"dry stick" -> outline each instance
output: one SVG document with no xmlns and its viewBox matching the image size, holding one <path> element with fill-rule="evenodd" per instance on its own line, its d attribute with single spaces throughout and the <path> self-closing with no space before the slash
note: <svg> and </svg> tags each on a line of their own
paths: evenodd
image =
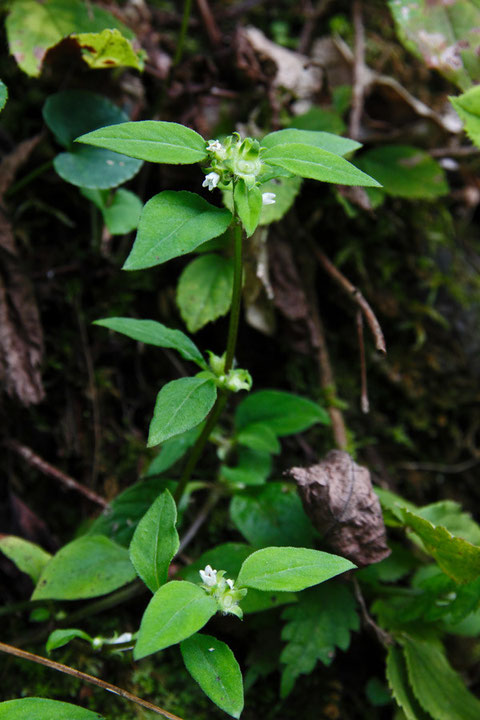
<svg viewBox="0 0 480 720">
<path fill-rule="evenodd" d="M 356 317 L 357 329 L 359 346 L 361 378 L 361 411 L 366 414 L 369 412 L 369 404 L 367 384 L 366 362 L 365 357 L 365 349 L 363 327 L 363 318 L 361 310 L 358 309 Z"/>
<path fill-rule="evenodd" d="M 34 662 L 64 673 L 86 682 L 90 683 L 115 694 L 125 699 L 135 703 L 170 720 L 182 720 L 181 718 L 117 686 L 70 667 L 48 659 L 0 642 L 0 650 L 11 655 Z"/>
<path fill-rule="evenodd" d="M 44 474 L 57 480 L 70 490 L 74 490 L 82 494 L 90 500 L 104 508 L 108 507 L 108 501 L 95 492 L 85 487 L 71 477 L 56 468 L 47 462 L 35 453 L 29 448 L 14 440 L 8 440 L 5 444 L 28 462 L 33 467 L 37 469 Z"/>
<path fill-rule="evenodd" d="M 207 33 L 211 45 L 216 48 L 221 44 L 222 36 L 209 6 L 207 0 L 197 0 L 197 6 Z"/>
<path fill-rule="evenodd" d="M 355 577 L 353 583 L 355 596 L 359 604 L 362 617 L 364 624 L 372 629 L 380 643 L 386 648 L 390 647 L 394 642 L 392 636 L 378 625 L 377 624 L 370 615 L 366 606 L 365 600 L 358 581 Z"/>
<path fill-rule="evenodd" d="M 361 0 L 354 0 L 353 5 L 354 45 L 353 76 L 352 109 L 350 116 L 349 133 L 352 138 L 358 138 L 360 134 L 360 125 L 364 102 L 365 76 L 365 35 L 362 14 L 362 5 Z"/>
<path fill-rule="evenodd" d="M 302 29 L 299 40 L 297 51 L 302 54 L 306 54 L 310 47 L 313 34 L 315 30 L 315 26 L 320 17 L 325 13 L 332 1 L 333 0 L 319 0 L 316 7 L 312 8 L 311 1 L 305 12 L 306 20 Z"/>
<path fill-rule="evenodd" d="M 318 260 L 324 268 L 338 284 L 353 300 L 361 309 L 375 340 L 376 349 L 386 355 L 386 346 L 384 336 L 380 325 L 371 307 L 358 288 L 355 287 L 336 267 L 318 247 L 312 242 L 310 245 Z"/>
</svg>

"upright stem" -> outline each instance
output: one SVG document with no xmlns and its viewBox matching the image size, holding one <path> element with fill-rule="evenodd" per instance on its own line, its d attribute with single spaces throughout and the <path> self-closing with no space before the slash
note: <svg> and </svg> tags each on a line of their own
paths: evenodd
<svg viewBox="0 0 480 720">
<path fill-rule="evenodd" d="M 225 368 L 225 375 L 231 369 L 235 353 L 238 330 L 240 311 L 243 270 L 242 245 L 242 228 L 240 222 L 236 221 L 233 227 L 234 245 L 234 275 L 232 293 L 232 298 L 227 341 Z M 202 432 L 195 443 L 185 466 L 174 494 L 174 498 L 178 506 L 187 484 L 202 454 L 209 437 L 215 426 L 226 404 L 228 396 L 227 392 L 220 391 Z"/>
<path fill-rule="evenodd" d="M 232 367 L 233 363 L 237 339 L 240 313 L 243 272 L 242 243 L 242 227 L 238 219 L 233 226 L 234 240 L 234 273 L 232 295 L 232 299 L 227 344 L 225 366 L 225 375 L 229 372 Z"/>
<path fill-rule="evenodd" d="M 192 0 L 185 0 L 183 12 L 182 22 L 175 55 L 174 57 L 173 64 L 175 66 L 179 63 L 183 54 L 184 45 L 188 27 L 191 11 Z"/>
</svg>

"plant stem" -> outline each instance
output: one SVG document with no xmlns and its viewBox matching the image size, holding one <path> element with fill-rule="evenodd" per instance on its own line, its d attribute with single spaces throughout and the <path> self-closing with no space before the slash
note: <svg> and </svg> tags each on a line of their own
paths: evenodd
<svg viewBox="0 0 480 720">
<path fill-rule="evenodd" d="M 182 21 L 177 46 L 176 52 L 173 61 L 173 66 L 176 66 L 180 61 L 183 54 L 185 40 L 187 32 L 191 11 L 192 0 L 185 0 Z"/>
<path fill-rule="evenodd" d="M 42 174 L 47 170 L 53 165 L 53 160 L 49 160 L 34 169 L 29 173 L 19 180 L 8 189 L 5 194 L 5 197 L 9 197 L 14 194 L 34 180 L 37 177 Z"/>
<path fill-rule="evenodd" d="M 95 685 L 146 708 L 151 711 L 164 716 L 170 720 L 182 720 L 179 717 L 145 700 L 136 696 L 124 689 L 70 667 L 37 655 L 30 653 L 0 642 L 0 651 L 4 652 L 23 659 L 29 660 L 72 676 L 84 681 Z"/>
<path fill-rule="evenodd" d="M 225 366 L 225 375 L 232 368 L 237 339 L 240 313 L 243 270 L 242 245 L 242 225 L 236 220 L 233 226 L 234 246 L 234 276 L 232 292 L 232 298 L 227 343 Z M 187 484 L 202 454 L 209 437 L 217 422 L 226 404 L 228 395 L 225 391 L 220 391 L 216 401 L 210 413 L 202 432 L 195 443 L 181 476 L 173 497 L 178 505 Z"/>
<path fill-rule="evenodd" d="M 234 242 L 234 273 L 230 319 L 228 334 L 225 367 L 225 375 L 229 372 L 232 367 L 233 363 L 237 339 L 240 313 L 243 272 L 242 243 L 242 227 L 238 219 L 233 226 Z"/>
</svg>

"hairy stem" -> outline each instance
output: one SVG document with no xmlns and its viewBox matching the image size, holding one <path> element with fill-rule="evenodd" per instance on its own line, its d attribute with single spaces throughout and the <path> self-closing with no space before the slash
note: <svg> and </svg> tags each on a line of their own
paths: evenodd
<svg viewBox="0 0 480 720">
<path fill-rule="evenodd" d="M 176 52 L 174 57 L 173 64 L 175 66 L 179 63 L 182 57 L 184 48 L 185 40 L 187 32 L 191 12 L 192 0 L 185 0 L 182 21 L 178 40 Z"/>
<path fill-rule="evenodd" d="M 136 696 L 124 689 L 70 667 L 51 660 L 47 658 L 30 653 L 0 642 L 0 651 L 4 652 L 17 657 L 38 663 L 52 669 L 65 673 L 85 682 L 95 685 L 146 708 L 171 720 L 182 720 L 179 717 L 145 700 Z"/>
</svg>

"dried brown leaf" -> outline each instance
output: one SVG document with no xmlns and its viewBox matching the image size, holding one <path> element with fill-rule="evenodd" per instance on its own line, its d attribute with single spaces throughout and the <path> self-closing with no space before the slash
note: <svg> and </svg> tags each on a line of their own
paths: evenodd
<svg viewBox="0 0 480 720">
<path fill-rule="evenodd" d="M 297 482 L 304 509 L 333 552 L 349 559 L 360 567 L 378 562 L 391 554 L 386 544 L 386 533 L 379 501 L 373 490 L 369 470 L 355 463 L 348 453 L 338 450 L 331 450 L 322 462 L 307 468 L 291 468 L 289 473 Z"/>
</svg>

